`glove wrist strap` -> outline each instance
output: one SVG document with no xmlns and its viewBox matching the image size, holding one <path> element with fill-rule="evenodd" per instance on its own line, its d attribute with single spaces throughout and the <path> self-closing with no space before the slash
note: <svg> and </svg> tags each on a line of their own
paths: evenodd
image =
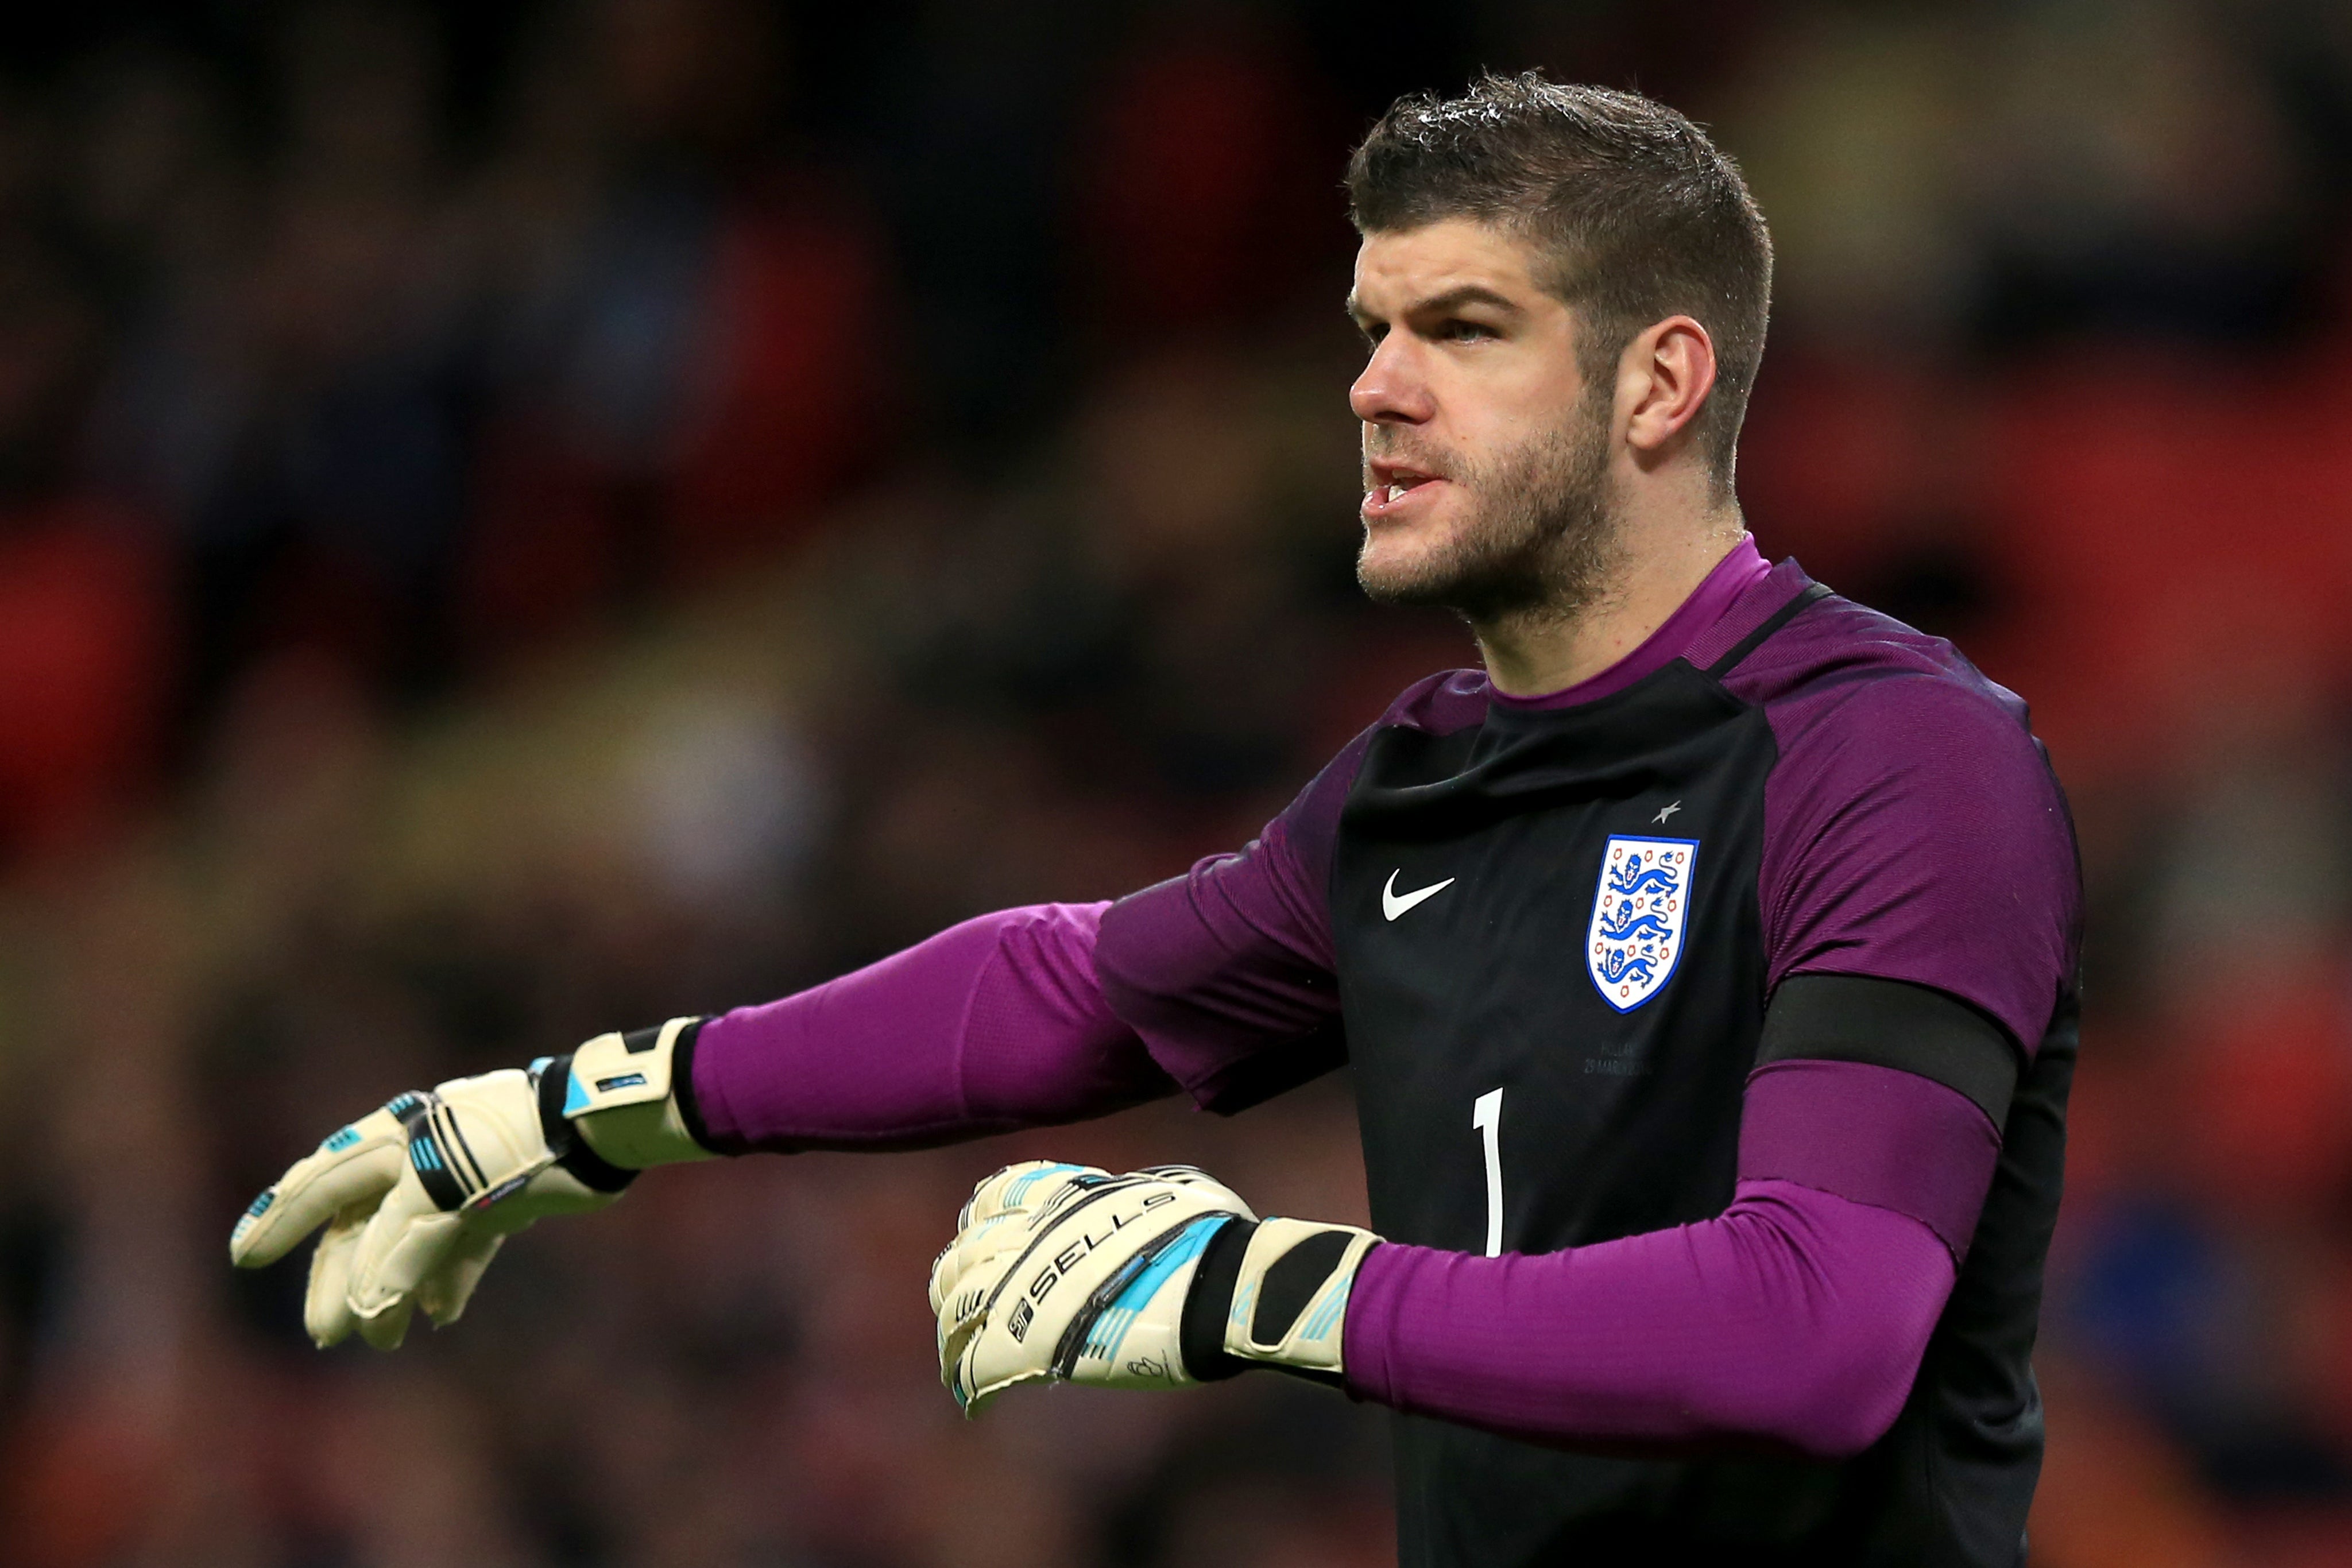
<svg viewBox="0 0 2352 1568">
<path fill-rule="evenodd" d="M 1380 1237 L 1356 1228 L 1276 1218 L 1262 1221 L 1247 1239 L 1223 1325 L 1223 1350 L 1241 1362 L 1265 1364 L 1327 1381 L 1337 1381 L 1344 1375 L 1343 1354 L 1346 1311 L 1358 1267 Z"/>
<path fill-rule="evenodd" d="M 612 1166 L 632 1170 L 709 1157 L 713 1154 L 694 1136 L 678 1105 L 677 1064 L 688 1057 L 703 1019 L 678 1017 L 656 1028 L 598 1036 L 574 1050 L 562 1078 L 561 1113 L 578 1132 L 578 1141 Z"/>
<path fill-rule="evenodd" d="M 573 1058 L 571 1053 L 533 1063 L 535 1091 L 541 1134 L 559 1168 L 564 1170 L 590 1190 L 605 1194 L 619 1194 L 634 1180 L 639 1172 L 614 1165 L 593 1148 L 562 1111 Z"/>
<path fill-rule="evenodd" d="M 1183 1306 L 1180 1334 L 1180 1353 L 1189 1375 L 1198 1382 L 1224 1380 L 1248 1369 L 1250 1364 L 1225 1351 L 1225 1326 L 1245 1253 L 1258 1225 L 1255 1221 L 1237 1218 L 1220 1229 L 1203 1251 Z"/>
</svg>

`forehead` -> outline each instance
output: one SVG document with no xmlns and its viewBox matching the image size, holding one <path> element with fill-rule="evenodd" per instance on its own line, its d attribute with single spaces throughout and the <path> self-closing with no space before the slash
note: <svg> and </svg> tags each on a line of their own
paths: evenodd
<svg viewBox="0 0 2352 1568">
<path fill-rule="evenodd" d="M 1365 236 L 1360 246 L 1350 304 L 1360 314 L 1382 317 L 1412 308 L 1416 303 L 1468 287 L 1482 288 L 1532 306 L 1545 297 L 1535 274 L 1536 254 L 1533 247 L 1500 226 L 1469 218 L 1451 218 L 1410 229 L 1377 231 Z"/>
</svg>

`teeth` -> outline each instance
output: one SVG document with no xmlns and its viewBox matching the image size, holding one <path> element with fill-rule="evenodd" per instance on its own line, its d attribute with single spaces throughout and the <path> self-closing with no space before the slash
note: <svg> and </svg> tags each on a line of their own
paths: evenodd
<svg viewBox="0 0 2352 1568">
<path fill-rule="evenodd" d="M 1389 487 L 1389 499 L 1391 503 L 1402 497 L 1406 492 L 1406 486 L 1391 484 Z"/>
</svg>

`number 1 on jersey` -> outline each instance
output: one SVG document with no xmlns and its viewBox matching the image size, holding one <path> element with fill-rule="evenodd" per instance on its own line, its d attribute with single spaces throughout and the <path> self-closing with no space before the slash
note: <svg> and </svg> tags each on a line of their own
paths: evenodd
<svg viewBox="0 0 2352 1568">
<path fill-rule="evenodd" d="M 1481 1133 L 1484 1151 L 1487 1204 L 1486 1214 L 1486 1257 L 1498 1257 L 1501 1250 L 1503 1218 L 1502 1176 L 1499 1157 L 1499 1124 L 1504 1090 L 1497 1088 L 1479 1096 L 1474 1103 L 1473 1127 Z"/>
</svg>

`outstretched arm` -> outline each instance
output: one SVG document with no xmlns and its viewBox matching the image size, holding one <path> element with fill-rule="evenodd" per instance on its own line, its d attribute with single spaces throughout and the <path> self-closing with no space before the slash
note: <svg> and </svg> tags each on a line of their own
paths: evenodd
<svg viewBox="0 0 2352 1568">
<path fill-rule="evenodd" d="M 919 1148 L 1016 1128 L 1076 1121 L 1176 1091 L 1133 1030 L 1110 1010 L 1094 974 L 1094 949 L 1106 904 L 1038 905 L 982 915 L 849 975 L 772 1003 L 736 1009 L 704 1023 L 693 1051 L 689 1087 L 679 1091 L 702 1141 L 715 1151 Z"/>
<path fill-rule="evenodd" d="M 682 1097 L 707 1145 L 717 1150 L 915 1147 L 1101 1114 L 1181 1088 L 1212 1110 L 1234 1111 L 1337 1065 L 1341 1059 L 1328 910 L 1323 898 L 1334 822 L 1364 747 L 1361 737 L 1344 750 L 1252 843 L 1113 904 L 1041 905 L 982 916 L 848 976 L 778 1001 L 725 1014 L 702 1027 Z"/>
<path fill-rule="evenodd" d="M 543 1216 L 602 1207 L 647 1166 L 754 1150 L 912 1148 L 1102 1114 L 1181 1088 L 1226 1110 L 1336 1063 L 1335 1003 L 1315 866 L 1299 860 L 1299 843 L 1325 843 L 1347 768 L 1336 763 L 1255 842 L 1117 904 L 1038 905 L 980 917 L 851 975 L 769 1004 L 591 1041 L 573 1053 L 408 1094 L 333 1134 L 255 1201 L 232 1235 L 233 1261 L 266 1266 L 320 1228 L 305 1319 L 321 1345 L 357 1331 L 382 1348 L 398 1343 L 417 1304 L 442 1323 L 457 1317 L 502 1238 Z"/>
</svg>

